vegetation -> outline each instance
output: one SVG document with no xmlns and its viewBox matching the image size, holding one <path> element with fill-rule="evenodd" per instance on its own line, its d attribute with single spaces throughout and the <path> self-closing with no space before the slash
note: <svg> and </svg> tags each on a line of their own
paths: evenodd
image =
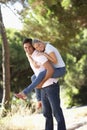
<svg viewBox="0 0 87 130">
<path fill-rule="evenodd" d="M 61 0 L 63 1 L 57 0 L 45 0 L 29 0 L 26 6 L 19 12 L 21 20 L 22 20 L 23 24 L 23 29 L 19 32 L 16 30 L 11 29 L 7 30 L 6 30 L 8 42 L 9 43 L 10 55 L 10 61 L 11 83 L 11 96 L 13 92 L 18 92 L 20 91 L 28 85 L 31 83 L 30 78 L 33 73 L 30 67 L 26 57 L 22 46 L 22 42 L 25 37 L 39 38 L 40 39 L 46 41 L 50 41 L 54 46 L 58 48 L 61 53 L 66 64 L 66 68 L 67 70 L 66 75 L 62 78 L 60 79 L 60 83 L 62 88 L 62 92 L 64 92 L 64 96 L 65 102 L 66 107 L 71 107 L 75 105 L 86 105 L 87 103 L 86 99 L 87 97 L 87 63 L 86 65 L 87 57 L 87 10 L 87 2 L 84 0 L 74 1 L 76 0 Z M 2 89 L 2 68 L 1 63 L 2 65 L 2 60 L 0 60 L 0 86 Z M 1 48 L 2 44 L 1 37 L 0 38 L 0 57 L 2 54 L 2 50 Z"/>
<path fill-rule="evenodd" d="M 36 37 L 41 39 L 45 41 L 49 41 L 55 46 L 58 48 L 62 55 L 66 64 L 66 66 L 67 72 L 63 80 L 61 82 L 64 89 L 64 93 L 67 93 L 64 96 L 66 106 L 69 107 L 76 105 L 86 105 L 87 103 L 86 99 L 87 93 L 86 94 L 87 88 L 87 74 L 86 70 L 87 66 L 86 64 L 87 56 L 86 57 L 87 51 L 87 16 L 86 14 L 87 2 L 82 0 L 77 1 L 71 0 L 61 0 L 63 1 L 57 0 L 51 0 L 49 3 L 49 0 L 45 1 L 46 0 L 39 1 L 41 0 L 35 0 L 33 1 L 29 1 L 29 8 L 26 9 L 22 11 L 21 16 L 22 20 L 24 24 L 24 29 L 23 27 L 22 34 L 25 36 L 32 37 Z"/>
</svg>

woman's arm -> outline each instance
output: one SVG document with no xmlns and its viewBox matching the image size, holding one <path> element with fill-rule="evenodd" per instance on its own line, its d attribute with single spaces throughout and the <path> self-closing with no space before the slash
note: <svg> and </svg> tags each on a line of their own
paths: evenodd
<svg viewBox="0 0 87 130">
<path fill-rule="evenodd" d="M 54 52 L 52 52 L 48 54 L 44 52 L 42 52 L 38 54 L 41 55 L 41 54 L 47 57 L 48 60 L 55 64 L 58 62 L 56 56 Z"/>
</svg>

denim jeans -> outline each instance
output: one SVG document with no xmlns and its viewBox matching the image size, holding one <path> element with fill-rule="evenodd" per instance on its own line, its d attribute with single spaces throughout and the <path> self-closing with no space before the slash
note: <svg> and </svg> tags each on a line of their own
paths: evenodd
<svg viewBox="0 0 87 130">
<path fill-rule="evenodd" d="M 66 130 L 65 122 L 62 110 L 60 106 L 60 94 L 59 94 L 60 92 L 58 83 L 54 83 L 54 84 L 41 89 L 41 98 L 42 104 L 43 114 L 46 119 L 45 128 L 45 130 L 54 130 L 53 121 L 53 114 L 57 122 L 57 130 Z"/>
<path fill-rule="evenodd" d="M 23 93 L 26 95 L 32 91 L 42 80 L 45 76 L 46 74 L 46 70 L 45 70 L 41 72 L 40 72 L 38 76 L 36 77 L 34 74 L 31 79 L 32 81 L 32 83 L 27 87 L 23 90 Z"/>
<path fill-rule="evenodd" d="M 54 68 L 54 73 L 52 77 L 54 78 L 58 78 L 64 76 L 64 75 L 66 72 L 66 68 L 64 67 L 60 67 L 62 68 Z"/>
<path fill-rule="evenodd" d="M 32 91 L 42 80 L 45 76 L 46 74 L 46 70 L 45 70 L 41 72 L 40 72 L 38 76 L 37 77 L 34 75 L 31 77 L 32 83 L 27 87 L 23 90 L 23 93 L 26 95 Z M 65 67 L 61 67 L 63 68 L 54 68 L 54 73 L 52 77 L 55 78 L 57 78 L 63 76 L 65 73 L 66 72 Z M 36 91 L 37 91 L 37 90 L 36 89 Z"/>
</svg>

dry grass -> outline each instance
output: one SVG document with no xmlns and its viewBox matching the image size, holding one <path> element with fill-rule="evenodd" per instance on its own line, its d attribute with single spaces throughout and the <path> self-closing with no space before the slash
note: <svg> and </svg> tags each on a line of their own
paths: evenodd
<svg viewBox="0 0 87 130">
<path fill-rule="evenodd" d="M 16 114 L 18 115 L 15 114 L 15 115 L 11 117 L 7 117 L 7 118 L 3 120 L 3 122 L 0 127 L 0 130 L 38 130 L 42 128 L 42 124 L 40 125 L 38 125 L 40 120 L 41 120 L 41 116 L 39 120 L 39 115 L 37 118 L 36 115 L 34 119 L 33 120 L 33 116 L 28 116 L 30 115 L 26 116 L 27 115 L 24 116 L 20 115 Z"/>
<path fill-rule="evenodd" d="M 19 106 L 13 107 L 11 112 L 9 112 L 7 116 L 3 118 L 0 119 L 0 130 L 44 130 L 45 120 L 42 114 L 37 114 L 35 113 L 31 115 L 31 114 L 28 108 L 24 107 L 20 105 Z M 69 130 L 86 130 L 87 118 L 87 107 L 82 107 L 80 108 L 79 106 L 79 108 L 65 109 L 64 112 L 67 128 Z M 55 128 L 55 130 L 56 130 L 56 122 L 54 118 Z"/>
<path fill-rule="evenodd" d="M 31 114 L 31 109 L 28 108 L 30 107 L 26 107 L 26 105 L 24 101 L 20 101 L 22 102 L 18 102 L 18 104 L 14 105 L 12 105 L 11 112 L 8 112 L 8 113 L 6 117 L 1 117 L 0 120 L 0 130 L 42 130 L 42 127 L 45 127 L 43 126 L 44 122 L 42 125 L 41 121 L 39 124 L 39 120 L 40 122 L 42 118 L 42 121 L 44 121 L 42 114 Z"/>
</svg>

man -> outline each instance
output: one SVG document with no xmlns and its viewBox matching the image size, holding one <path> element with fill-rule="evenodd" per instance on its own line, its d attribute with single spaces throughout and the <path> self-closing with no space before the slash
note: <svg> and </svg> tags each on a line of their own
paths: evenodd
<svg viewBox="0 0 87 130">
<path fill-rule="evenodd" d="M 41 71 L 46 70 L 46 74 L 42 81 L 41 82 L 37 87 L 36 92 L 38 101 L 40 102 L 38 103 L 42 103 L 42 106 L 43 114 L 46 119 L 45 130 L 53 130 L 53 117 L 52 113 L 53 113 L 55 118 L 56 118 L 57 124 L 57 130 L 66 130 L 66 128 L 64 118 L 61 107 L 60 106 L 60 102 L 59 87 L 58 82 L 56 78 L 51 78 L 54 72 L 54 70 L 50 63 L 46 57 L 42 55 L 38 55 L 38 51 L 35 50 L 32 45 L 32 39 L 28 39 L 28 38 L 24 40 L 23 45 L 25 51 L 29 60 L 30 64 L 30 65 L 36 76 L 38 76 L 38 75 Z M 35 68 L 35 66 L 33 65 L 30 57 L 32 57 L 34 61 L 38 63 L 40 67 L 39 68 Z M 39 92 L 39 97 L 38 95 Z M 39 88 L 41 89 L 38 89 Z"/>
</svg>

